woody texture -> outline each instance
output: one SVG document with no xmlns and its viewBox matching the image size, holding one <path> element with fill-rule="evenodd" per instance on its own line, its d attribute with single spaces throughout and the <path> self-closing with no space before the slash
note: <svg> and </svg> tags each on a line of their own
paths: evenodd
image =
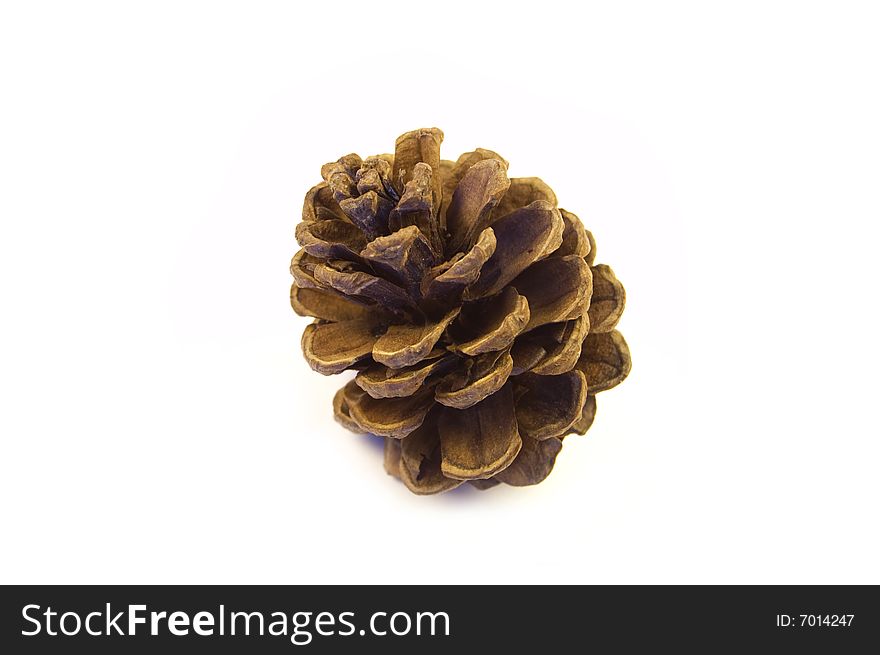
<svg viewBox="0 0 880 655">
<path fill-rule="evenodd" d="M 302 334 L 303 355 L 314 370 L 326 376 L 353 369 L 357 375 L 336 393 L 333 404 L 336 419 L 349 430 L 384 437 L 384 467 L 416 494 L 443 493 L 467 482 L 483 490 L 500 483 L 516 486 L 535 485 L 549 476 L 567 434 L 586 434 L 596 414 L 596 395 L 618 385 L 631 371 L 629 347 L 615 328 L 624 308 L 625 290 L 609 266 L 595 263 L 595 241 L 576 215 L 558 207 L 554 192 L 539 178 L 508 178 L 508 162 L 492 150 L 478 149 L 451 161 L 440 159 L 441 130 L 432 128 L 407 132 L 396 140 L 394 152 L 362 159 L 353 153 L 321 167 L 322 181 L 307 193 L 296 235 L 300 248 L 289 266 L 294 279 L 289 301 L 298 314 L 315 318 Z"/>
</svg>

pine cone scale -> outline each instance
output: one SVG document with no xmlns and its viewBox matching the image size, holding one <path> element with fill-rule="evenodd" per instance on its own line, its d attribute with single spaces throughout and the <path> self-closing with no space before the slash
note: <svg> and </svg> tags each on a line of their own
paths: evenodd
<svg viewBox="0 0 880 655">
<path fill-rule="evenodd" d="M 530 319 L 529 301 L 512 287 L 507 287 L 501 294 L 464 305 L 460 319 L 451 327 L 450 334 L 454 345 L 449 348 L 460 353 L 472 356 L 508 348 L 527 325 Z"/>
<path fill-rule="evenodd" d="M 374 360 L 392 368 L 401 368 L 418 363 L 431 352 L 450 323 L 459 315 L 461 308 L 454 308 L 438 321 L 417 325 L 409 324 L 393 325 L 376 341 L 372 352 Z"/>
<path fill-rule="evenodd" d="M 541 376 L 531 373 L 526 373 L 516 379 L 523 391 L 516 404 L 516 417 L 521 435 L 538 440 L 547 439 L 564 435 L 580 417 L 587 397 L 587 380 L 583 373 L 576 369 L 559 375 L 549 376 Z"/>
<path fill-rule="evenodd" d="M 432 387 L 424 387 L 410 396 L 375 399 L 361 389 L 355 382 L 351 381 L 345 386 L 344 400 L 347 407 L 348 415 L 363 431 L 377 435 L 399 439 L 407 436 L 421 425 L 434 403 Z"/>
<path fill-rule="evenodd" d="M 450 255 L 468 248 L 473 242 L 477 234 L 488 226 L 490 214 L 506 191 L 510 184 L 505 164 L 497 159 L 485 159 L 471 166 L 463 176 L 455 190 L 446 213 L 446 229 L 450 236 L 447 244 L 446 253 Z"/>
<path fill-rule="evenodd" d="M 463 481 L 447 477 L 443 474 L 441 469 L 440 438 L 436 422 L 423 425 L 405 439 L 399 441 L 400 447 L 400 459 L 396 473 L 407 487 L 416 494 L 425 495 L 437 493 L 453 489 L 461 485 Z"/>
<path fill-rule="evenodd" d="M 568 320 L 578 317 L 587 311 L 592 287 L 592 274 L 584 259 L 576 256 L 567 256 L 559 258 L 550 258 L 538 261 L 511 282 L 511 286 L 529 301 L 530 318 L 525 330 L 529 331 L 546 324 Z"/>
<path fill-rule="evenodd" d="M 538 441 L 529 437 L 522 437 L 522 447 L 516 459 L 505 469 L 499 472 L 496 476 L 499 481 L 512 486 L 528 486 L 540 483 L 549 475 L 553 468 L 557 456 L 562 448 L 562 441 L 556 437 Z"/>
<path fill-rule="evenodd" d="M 490 352 L 475 358 L 467 360 L 464 368 L 440 381 L 435 391 L 435 400 L 442 405 L 458 409 L 465 409 L 478 403 L 496 392 L 505 384 L 513 369 L 513 360 L 508 349 L 500 352 Z"/>
<path fill-rule="evenodd" d="M 381 364 L 374 364 L 359 372 L 355 379 L 356 384 L 374 398 L 381 398 L 410 396 L 418 391 L 429 377 L 450 371 L 456 366 L 458 358 L 442 349 L 436 349 L 423 360 L 412 366 L 394 369 Z"/>
<path fill-rule="evenodd" d="M 424 128 L 405 133 L 396 139 L 393 166 L 393 183 L 399 194 L 402 195 L 406 184 L 413 179 L 417 165 L 421 163 L 429 166 L 431 171 L 439 169 L 440 155 L 440 146 L 444 137 L 443 132 L 436 128 Z M 433 196 L 440 199 L 440 181 L 439 176 L 435 183 L 436 189 Z"/>
<path fill-rule="evenodd" d="M 544 201 L 536 201 L 525 207 L 517 209 L 494 222 L 492 226 L 496 241 L 494 253 L 482 268 L 479 278 L 467 290 L 466 299 L 470 300 L 495 294 L 501 290 L 539 258 L 554 242 L 557 247 L 560 243 L 564 226 L 561 216 L 557 209 Z"/>
<path fill-rule="evenodd" d="M 492 228 L 486 228 L 480 235 L 477 241 L 469 251 L 454 262 L 448 262 L 448 266 L 441 265 L 442 270 L 436 270 L 436 276 L 429 276 L 423 283 L 423 297 L 434 303 L 444 304 L 460 302 L 462 294 L 468 286 L 474 284 L 480 277 L 483 269 L 496 250 L 497 242 L 494 232 Z"/>
<path fill-rule="evenodd" d="M 522 444 L 515 417 L 512 389 L 506 384 L 497 392 L 487 397 L 483 402 L 466 409 L 443 408 L 439 413 L 438 424 L 441 448 L 441 472 L 447 477 L 460 480 L 487 478 L 504 469 L 514 460 Z"/>
<path fill-rule="evenodd" d="M 302 339 L 302 349 L 307 360 L 313 369 L 325 375 L 338 373 L 369 357 L 378 338 L 375 333 L 376 325 L 372 319 L 354 319 L 338 322 L 315 322 L 305 328 Z"/>
</svg>

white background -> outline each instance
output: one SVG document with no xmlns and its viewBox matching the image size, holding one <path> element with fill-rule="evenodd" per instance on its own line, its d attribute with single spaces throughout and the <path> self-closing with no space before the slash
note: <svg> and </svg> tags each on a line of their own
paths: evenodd
<svg viewBox="0 0 880 655">
<path fill-rule="evenodd" d="M 880 218 L 879 21 L 869 2 L 628 3 L 340 2 L 329 3 L 4 3 L 0 12 L 0 274 L 3 278 L 0 341 L 1 582 L 217 583 L 460 582 L 879 583 L 877 235 Z M 599 261 L 611 264 L 629 292 L 621 328 L 633 349 L 634 371 L 621 387 L 600 396 L 597 420 L 587 437 L 569 437 L 552 476 L 539 487 L 416 497 L 383 472 L 378 445 L 334 424 L 330 402 L 345 376 L 326 378 L 310 371 L 298 349 L 304 324 L 288 307 L 289 264 L 303 196 L 325 163 L 354 150 L 364 156 L 390 151 L 398 133 L 427 125 L 444 129 L 446 159 L 482 145 L 510 159 L 512 175 L 540 175 L 597 236 Z"/>
</svg>

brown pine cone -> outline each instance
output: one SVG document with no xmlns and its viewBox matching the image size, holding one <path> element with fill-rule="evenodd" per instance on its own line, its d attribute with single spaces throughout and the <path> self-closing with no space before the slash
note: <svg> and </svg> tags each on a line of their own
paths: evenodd
<svg viewBox="0 0 880 655">
<path fill-rule="evenodd" d="M 594 265 L 594 239 L 574 214 L 557 208 L 554 192 L 538 178 L 507 178 L 508 163 L 496 153 L 482 148 L 463 155 L 455 162 L 440 159 L 441 130 L 433 128 L 411 131 L 396 139 L 395 153 L 362 159 L 353 153 L 321 168 L 324 181 L 308 191 L 296 237 L 302 248 L 292 259 L 291 303 L 296 313 L 317 319 L 303 332 L 302 351 L 313 369 L 326 375 L 354 368 L 358 375 L 335 394 L 335 418 L 350 430 L 385 436 L 385 467 L 415 493 L 428 494 L 449 490 L 467 481 L 482 489 L 502 482 L 516 486 L 536 484 L 549 475 L 566 434 L 588 430 L 596 412 L 595 394 L 620 384 L 632 367 L 627 344 L 615 327 L 624 308 L 625 290 L 607 265 Z"/>
</svg>

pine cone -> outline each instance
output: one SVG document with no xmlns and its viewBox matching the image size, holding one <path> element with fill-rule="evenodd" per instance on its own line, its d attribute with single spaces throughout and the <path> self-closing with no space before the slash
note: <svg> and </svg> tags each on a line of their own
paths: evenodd
<svg viewBox="0 0 880 655">
<path fill-rule="evenodd" d="M 350 430 L 385 436 L 385 468 L 418 495 L 447 491 L 467 481 L 482 489 L 501 482 L 516 486 L 536 484 L 549 475 L 566 434 L 587 432 L 596 412 L 595 394 L 618 385 L 631 370 L 629 350 L 621 334 L 614 329 L 624 309 L 625 291 L 608 265 L 594 265 L 594 239 L 574 214 L 557 208 L 554 192 L 538 178 L 507 178 L 508 163 L 494 151 L 480 149 L 464 154 L 455 162 L 440 159 L 441 130 L 433 128 L 410 131 L 397 139 L 394 154 L 364 158 L 351 154 L 321 168 L 324 181 L 308 191 L 296 237 L 302 248 L 292 259 L 291 303 L 296 313 L 317 319 L 304 332 L 301 345 L 311 368 L 328 376 L 351 368 L 359 372 L 334 397 L 335 418 Z"/>
</svg>

